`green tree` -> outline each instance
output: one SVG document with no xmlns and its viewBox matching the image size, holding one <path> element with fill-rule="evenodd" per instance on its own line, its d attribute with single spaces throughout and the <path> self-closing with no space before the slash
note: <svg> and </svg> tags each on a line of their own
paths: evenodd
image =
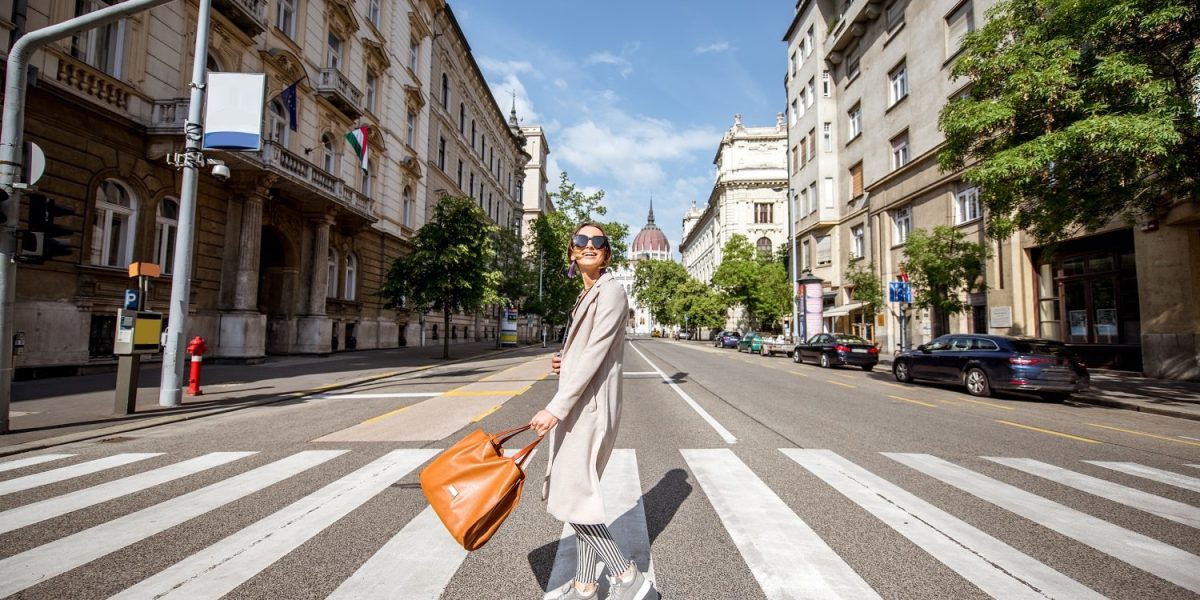
<svg viewBox="0 0 1200 600">
<path fill-rule="evenodd" d="M 862 303 L 862 322 L 865 332 L 868 314 L 872 317 L 880 312 L 885 305 L 884 289 L 882 280 L 873 262 L 865 265 L 861 260 L 852 264 L 846 273 L 845 279 L 847 284 L 853 288 L 852 296 L 855 301 Z"/>
<path fill-rule="evenodd" d="M 777 327 L 783 316 L 791 314 L 791 289 L 787 267 L 782 263 L 769 257 L 760 257 L 758 261 L 758 280 L 754 293 L 754 313 L 761 327 L 765 329 Z"/>
<path fill-rule="evenodd" d="M 494 266 L 495 245 L 492 235 L 496 228 L 471 198 L 448 197 L 440 200 L 434 208 L 433 216 L 415 235 L 413 252 L 394 261 L 378 292 L 388 307 L 408 306 L 418 311 L 441 310 L 443 317 L 443 359 L 449 359 L 449 332 L 451 313 L 455 310 L 473 312 L 482 309 L 485 304 L 496 299 L 501 276 Z"/>
<path fill-rule="evenodd" d="M 680 287 L 688 281 L 690 277 L 682 265 L 673 261 L 644 259 L 638 261 L 635 270 L 633 290 L 635 297 L 648 308 L 654 321 L 660 324 L 677 324 L 682 317 L 672 312 L 672 301 L 679 293 Z"/>
<path fill-rule="evenodd" d="M 989 212 L 988 233 L 1003 238 L 1016 229 L 1026 230 L 1043 243 L 1063 239 L 1079 231 L 1101 228 L 1120 215 L 1130 219 L 1157 213 L 1176 199 L 1200 200 L 1200 120 L 1196 106 L 1197 82 L 1200 78 L 1200 7 L 1193 0 L 1005 0 L 990 11 L 986 26 L 967 36 L 951 74 L 970 82 L 969 94 L 946 104 L 938 122 L 948 141 L 938 160 L 945 171 L 968 167 L 963 178 L 981 186 L 981 197 Z"/>
<path fill-rule="evenodd" d="M 745 236 L 734 234 L 725 244 L 721 263 L 713 274 L 712 281 L 725 295 L 731 303 L 741 305 L 745 310 L 752 327 L 770 326 L 778 322 L 783 315 L 790 312 L 791 294 L 787 267 L 785 263 L 772 256 L 760 256 Z"/>
<path fill-rule="evenodd" d="M 915 305 L 930 309 L 933 316 L 931 332 L 935 337 L 948 332 L 948 321 L 950 316 L 964 311 L 968 306 L 963 296 L 972 290 L 983 292 L 986 288 L 981 278 L 988 251 L 986 245 L 968 241 L 963 233 L 955 227 L 940 225 L 928 231 L 919 228 L 911 232 L 905 244 L 906 269 L 913 287 Z"/>
<path fill-rule="evenodd" d="M 675 315 L 679 325 L 684 326 L 690 330 L 697 328 L 719 329 L 724 327 L 729 306 L 728 300 L 721 294 L 699 280 L 690 277 L 677 288 L 675 295 L 670 301 L 670 312 Z"/>
</svg>

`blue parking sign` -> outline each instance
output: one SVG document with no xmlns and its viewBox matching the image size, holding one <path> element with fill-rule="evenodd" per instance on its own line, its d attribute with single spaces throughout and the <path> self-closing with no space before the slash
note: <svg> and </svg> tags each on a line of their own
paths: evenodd
<svg viewBox="0 0 1200 600">
<path fill-rule="evenodd" d="M 124 297 L 125 303 L 125 308 L 131 310 L 136 310 L 140 309 L 139 303 L 140 299 L 140 294 L 139 290 L 133 289 L 126 289 Z"/>
<path fill-rule="evenodd" d="M 907 282 L 899 281 L 889 282 L 889 302 L 896 302 L 911 303 L 912 299 L 911 284 Z"/>
</svg>

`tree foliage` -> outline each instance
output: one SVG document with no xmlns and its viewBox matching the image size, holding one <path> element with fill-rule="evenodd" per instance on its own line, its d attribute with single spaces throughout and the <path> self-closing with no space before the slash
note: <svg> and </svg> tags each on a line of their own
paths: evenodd
<svg viewBox="0 0 1200 600">
<path fill-rule="evenodd" d="M 729 302 L 724 296 L 699 280 L 690 277 L 675 290 L 674 296 L 670 301 L 670 310 L 676 324 L 692 329 L 699 327 L 713 329 L 724 328 Z"/>
<path fill-rule="evenodd" d="M 1197 108 L 1197 83 L 1200 79 L 1200 5 L 1188 0 L 1004 0 L 993 9 L 985 26 L 967 36 L 952 72 L 970 83 L 969 95 L 950 102 L 942 109 L 939 124 L 948 140 L 938 159 L 946 171 L 968 167 L 963 178 L 981 186 L 981 197 L 990 213 L 988 232 L 994 237 L 1005 237 L 1015 229 L 1027 230 L 1042 243 L 1062 239 L 1079 231 L 1101 228 L 1118 216 L 1154 215 L 1176 199 L 1200 200 L 1200 120 Z"/>
<path fill-rule="evenodd" d="M 672 301 L 679 292 L 679 288 L 691 278 L 682 265 L 673 261 L 642 259 L 636 263 L 633 290 L 635 297 L 648 308 L 655 322 L 662 324 L 681 322 L 681 318 L 672 312 Z"/>
<path fill-rule="evenodd" d="M 922 229 L 912 230 L 905 244 L 904 251 L 906 259 L 905 268 L 912 284 L 914 304 L 930 309 L 934 315 L 931 331 L 935 337 L 945 332 L 945 321 L 951 315 L 963 312 L 968 305 L 963 295 L 973 290 L 981 292 L 986 288 L 981 278 L 988 253 L 986 245 L 968 241 L 963 233 L 956 228 L 940 224 L 929 231 Z"/>
<path fill-rule="evenodd" d="M 752 326 L 757 327 L 771 325 L 778 322 L 782 316 L 790 312 L 791 290 L 786 264 L 773 256 L 760 256 L 744 235 L 734 234 L 725 244 L 721 263 L 713 274 L 712 281 L 722 291 L 732 304 L 737 304 L 743 307 Z"/>
<path fill-rule="evenodd" d="M 536 292 L 536 268 L 523 258 L 524 242 L 513 228 L 503 227 L 496 227 L 492 235 L 494 247 L 494 269 L 499 275 L 498 283 L 494 290 L 494 297 L 488 299 L 487 303 L 493 303 L 508 307 L 520 306 L 526 298 Z"/>
<path fill-rule="evenodd" d="M 853 288 L 852 296 L 855 301 L 862 303 L 864 314 L 874 315 L 879 313 L 885 305 L 884 289 L 882 280 L 873 261 L 865 266 L 861 260 L 852 264 L 846 273 L 845 278 L 846 283 Z"/>
<path fill-rule="evenodd" d="M 432 217 L 414 236 L 414 252 L 395 259 L 379 291 L 389 308 L 407 306 L 417 311 L 438 310 L 443 313 L 443 358 L 449 358 L 449 331 L 451 312 L 457 310 L 472 312 L 481 310 L 486 303 L 496 300 L 502 274 L 495 270 L 495 243 L 492 236 L 496 229 L 472 198 L 447 197 L 440 200 L 434 208 Z"/>
</svg>

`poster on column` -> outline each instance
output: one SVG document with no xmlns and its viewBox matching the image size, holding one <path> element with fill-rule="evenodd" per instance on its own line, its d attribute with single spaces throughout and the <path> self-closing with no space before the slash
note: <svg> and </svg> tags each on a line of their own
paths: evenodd
<svg viewBox="0 0 1200 600">
<path fill-rule="evenodd" d="M 806 284 L 804 291 L 805 322 L 805 332 L 808 337 L 815 335 L 823 331 L 823 318 L 824 296 L 823 287 L 821 283 Z"/>
<path fill-rule="evenodd" d="M 502 347 L 512 347 L 518 345 L 517 327 L 518 313 L 515 309 L 505 309 L 503 318 L 500 329 L 500 339 Z"/>
</svg>

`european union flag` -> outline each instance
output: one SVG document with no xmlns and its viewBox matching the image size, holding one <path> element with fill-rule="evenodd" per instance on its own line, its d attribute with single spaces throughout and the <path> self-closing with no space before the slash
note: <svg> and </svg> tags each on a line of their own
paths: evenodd
<svg viewBox="0 0 1200 600">
<path fill-rule="evenodd" d="M 293 131 L 297 131 L 298 124 L 297 119 L 297 83 L 290 84 L 281 94 L 281 98 L 285 106 L 288 113 L 289 123 L 289 128 Z"/>
</svg>

